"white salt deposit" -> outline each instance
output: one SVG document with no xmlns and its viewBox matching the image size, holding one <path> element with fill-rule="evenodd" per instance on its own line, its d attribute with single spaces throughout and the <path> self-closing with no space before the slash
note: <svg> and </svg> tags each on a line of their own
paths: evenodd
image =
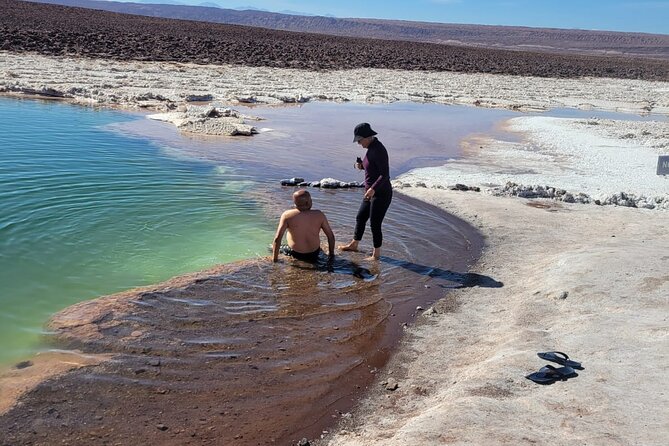
<svg viewBox="0 0 669 446">
<path fill-rule="evenodd" d="M 315 100 L 348 101 L 373 103 L 403 101 L 475 105 L 484 107 L 531 111 L 565 107 L 641 113 L 648 112 L 669 114 L 669 84 L 664 82 L 601 78 L 555 79 L 521 76 L 370 69 L 338 70 L 318 72 L 292 69 L 264 68 L 224 65 L 204 65 L 158 62 L 125 62 L 95 59 L 41 56 L 34 54 L 17 54 L 0 51 L 0 92 L 38 94 L 62 97 L 84 104 L 101 104 L 135 108 L 147 108 L 169 111 L 190 100 L 205 98 L 210 101 L 256 103 L 297 103 Z"/>
<path fill-rule="evenodd" d="M 522 142 L 511 142 L 492 139 L 472 138 L 466 144 L 467 158 L 454 160 L 441 167 L 417 169 L 399 177 L 396 182 L 396 186 L 424 184 L 428 187 L 447 187 L 459 183 L 487 187 L 494 193 L 502 193 L 503 186 L 509 182 L 525 186 L 538 185 L 564 189 L 573 194 L 583 193 L 602 201 L 620 192 L 646 197 L 654 203 L 658 200 L 669 204 L 669 178 L 656 175 L 658 154 L 669 154 L 669 121 L 626 121 L 595 119 L 588 120 L 545 117 L 518 117 L 508 121 L 508 130 L 524 135 Z"/>
</svg>

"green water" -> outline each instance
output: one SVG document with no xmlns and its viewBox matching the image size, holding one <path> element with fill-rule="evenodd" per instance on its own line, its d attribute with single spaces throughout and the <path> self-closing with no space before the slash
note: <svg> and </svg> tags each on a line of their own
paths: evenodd
<svg viewBox="0 0 669 446">
<path fill-rule="evenodd" d="M 234 168 L 170 156 L 171 149 L 141 138 L 130 138 L 112 129 L 109 124 L 145 118 L 107 110 L 93 110 L 65 104 L 0 98 L 0 303 L 0 364 L 7 364 L 29 356 L 39 349 L 43 324 L 53 313 L 74 303 L 137 286 L 158 282 L 182 273 L 195 271 L 220 263 L 267 254 L 274 227 L 262 214 L 260 207 L 243 193 L 254 184 Z"/>
</svg>

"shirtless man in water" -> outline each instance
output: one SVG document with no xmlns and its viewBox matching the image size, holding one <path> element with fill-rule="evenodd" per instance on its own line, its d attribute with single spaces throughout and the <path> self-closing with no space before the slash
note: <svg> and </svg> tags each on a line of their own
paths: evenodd
<svg viewBox="0 0 669 446">
<path fill-rule="evenodd" d="M 335 237 L 323 212 L 311 209 L 312 205 L 311 194 L 302 188 L 293 194 L 293 199 L 296 209 L 287 210 L 282 214 L 273 243 L 273 262 L 278 262 L 279 251 L 302 261 L 317 262 L 320 251 L 320 231 L 323 230 L 328 240 L 328 249 L 330 258 L 334 257 Z M 283 236 L 287 229 L 288 247 L 280 247 Z"/>
</svg>

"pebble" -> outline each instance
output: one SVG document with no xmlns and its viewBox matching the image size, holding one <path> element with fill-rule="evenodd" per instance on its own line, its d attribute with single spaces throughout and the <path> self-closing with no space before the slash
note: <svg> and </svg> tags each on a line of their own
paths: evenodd
<svg viewBox="0 0 669 446">
<path fill-rule="evenodd" d="M 471 191 L 480 192 L 480 188 L 476 186 L 469 186 L 462 184 L 458 183 L 453 186 L 449 187 L 450 190 L 467 191 Z"/>
<path fill-rule="evenodd" d="M 399 386 L 398 381 L 393 378 L 389 378 L 388 380 L 383 383 L 383 386 L 384 384 L 386 390 L 392 391 L 396 390 Z"/>
<path fill-rule="evenodd" d="M 283 186 L 295 186 L 299 184 L 304 182 L 304 178 L 295 177 L 293 178 L 280 180 L 280 184 Z"/>
<path fill-rule="evenodd" d="M 156 426 L 158 430 L 164 431 L 168 430 L 168 427 L 165 425 L 161 423 L 162 424 L 157 424 Z"/>
<path fill-rule="evenodd" d="M 17 363 L 15 366 L 16 369 L 22 369 L 33 366 L 33 362 L 29 361 L 24 361 Z"/>
</svg>

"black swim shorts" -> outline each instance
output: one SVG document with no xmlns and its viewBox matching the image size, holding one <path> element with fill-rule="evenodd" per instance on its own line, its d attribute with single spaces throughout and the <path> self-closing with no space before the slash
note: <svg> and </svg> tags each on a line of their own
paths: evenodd
<svg viewBox="0 0 669 446">
<path fill-rule="evenodd" d="M 315 263 L 318 262 L 320 253 L 321 251 L 320 247 L 316 250 L 310 253 L 301 253 L 294 250 L 285 244 L 280 247 L 280 252 L 285 255 L 287 255 L 299 260 L 311 263 Z"/>
</svg>

